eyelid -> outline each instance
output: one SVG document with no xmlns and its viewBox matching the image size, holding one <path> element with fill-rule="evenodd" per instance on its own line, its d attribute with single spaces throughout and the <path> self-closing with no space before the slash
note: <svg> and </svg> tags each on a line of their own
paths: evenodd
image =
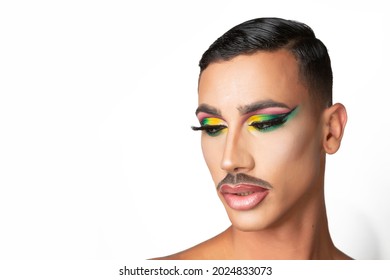
<svg viewBox="0 0 390 280">
<path fill-rule="evenodd" d="M 215 117 L 206 117 L 204 118 L 200 121 L 200 122 L 202 126 L 208 125 L 212 126 L 213 125 L 225 125 L 225 123 L 222 119 Z"/>
<path fill-rule="evenodd" d="M 283 118 L 286 114 L 287 113 L 283 113 L 281 114 L 257 114 L 252 116 L 248 118 L 247 123 L 251 124 L 253 123 L 267 121 L 276 119 L 281 118 Z"/>
</svg>

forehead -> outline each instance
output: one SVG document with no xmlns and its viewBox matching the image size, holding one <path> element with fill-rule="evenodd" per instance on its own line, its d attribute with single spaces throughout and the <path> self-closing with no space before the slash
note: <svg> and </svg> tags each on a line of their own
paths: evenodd
<svg viewBox="0 0 390 280">
<path fill-rule="evenodd" d="M 299 78 L 299 69 L 298 64 L 294 56 L 286 50 L 279 50 L 272 52 L 259 52 L 249 55 L 240 55 L 228 61 L 217 62 L 211 64 L 202 72 L 199 82 L 199 104 L 206 104 L 223 110 L 232 107 L 238 107 L 255 102 L 269 100 L 280 102 L 293 106 L 308 100 L 308 91 Z"/>
</svg>

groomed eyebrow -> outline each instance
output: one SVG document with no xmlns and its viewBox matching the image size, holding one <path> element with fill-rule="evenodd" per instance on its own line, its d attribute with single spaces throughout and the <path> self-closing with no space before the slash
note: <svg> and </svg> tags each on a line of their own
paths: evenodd
<svg viewBox="0 0 390 280">
<path fill-rule="evenodd" d="M 272 100 L 268 100 L 264 101 L 260 101 L 256 102 L 243 106 L 236 107 L 242 116 L 252 112 L 263 109 L 270 108 L 275 108 L 275 107 L 291 109 L 290 107 L 283 103 L 274 101 Z M 217 117 L 221 117 L 221 111 L 214 107 L 206 104 L 202 104 L 196 109 L 195 114 L 198 115 L 198 113 L 202 112 L 217 116 Z"/>
<path fill-rule="evenodd" d="M 273 107 L 285 108 L 290 109 L 290 107 L 283 103 L 274 101 L 272 100 L 268 100 L 264 101 L 260 101 L 256 102 L 243 106 L 240 106 L 236 109 L 241 113 L 239 114 L 243 115 L 254 112 L 255 111 L 268 108 L 275 108 Z"/>
<path fill-rule="evenodd" d="M 216 109 L 216 108 L 206 104 L 202 104 L 200 105 L 199 105 L 195 112 L 196 115 L 198 115 L 198 113 L 202 112 L 206 113 L 220 117 L 221 117 L 221 113 L 220 110 Z"/>
</svg>

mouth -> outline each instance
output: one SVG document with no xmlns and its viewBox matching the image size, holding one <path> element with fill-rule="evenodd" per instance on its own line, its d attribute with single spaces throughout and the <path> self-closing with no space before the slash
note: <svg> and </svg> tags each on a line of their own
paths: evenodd
<svg viewBox="0 0 390 280">
<path fill-rule="evenodd" d="M 234 195 L 243 196 L 247 196 L 254 193 L 255 192 L 244 192 L 242 193 L 237 193 Z"/>
<path fill-rule="evenodd" d="M 269 189 L 261 186 L 255 185 L 242 184 L 236 185 L 228 185 L 226 184 L 221 186 L 219 190 L 224 199 L 229 207 L 233 209 L 242 211 L 249 210 L 254 208 L 258 205 L 265 199 L 269 192 Z"/>
</svg>

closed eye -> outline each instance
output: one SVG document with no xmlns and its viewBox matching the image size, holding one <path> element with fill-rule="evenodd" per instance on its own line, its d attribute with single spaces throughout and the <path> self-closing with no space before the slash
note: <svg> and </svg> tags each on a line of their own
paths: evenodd
<svg viewBox="0 0 390 280">
<path fill-rule="evenodd" d="M 249 125 L 260 131 L 268 131 L 276 128 L 284 124 L 287 120 L 287 118 L 285 117 L 279 117 L 281 118 L 277 118 L 265 121 L 259 122 L 253 122 Z"/>
<path fill-rule="evenodd" d="M 216 136 L 220 134 L 223 130 L 227 128 L 227 126 L 223 125 L 203 125 L 199 127 L 196 127 L 192 126 L 191 128 L 195 131 L 201 130 L 206 132 L 209 136 Z"/>
<path fill-rule="evenodd" d="M 259 119 L 259 121 L 252 121 L 248 126 L 252 127 L 257 130 L 262 132 L 266 132 L 271 131 L 281 126 L 291 117 L 293 112 L 295 111 L 297 107 L 294 108 L 294 109 L 289 112 L 283 114 L 271 115 L 263 115 L 253 116 L 254 119 Z"/>
</svg>

